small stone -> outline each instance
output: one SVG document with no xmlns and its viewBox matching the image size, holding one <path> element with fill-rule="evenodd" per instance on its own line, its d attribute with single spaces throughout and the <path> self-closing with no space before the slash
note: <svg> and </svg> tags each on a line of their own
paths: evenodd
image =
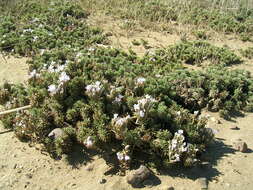
<svg viewBox="0 0 253 190">
<path fill-rule="evenodd" d="M 84 169 L 87 171 L 92 171 L 94 169 L 94 165 L 91 164 L 89 165 Z"/>
<path fill-rule="evenodd" d="M 208 189 L 207 179 L 204 177 L 202 178 L 197 179 L 197 182 L 202 190 L 207 189 Z"/>
<path fill-rule="evenodd" d="M 26 177 L 30 179 L 32 178 L 32 174 L 28 173 L 27 175 L 26 173 Z"/>
<path fill-rule="evenodd" d="M 64 131 L 60 128 L 56 128 L 52 130 L 48 135 L 48 137 L 52 138 L 53 139 L 57 139 L 63 136 L 64 135 Z"/>
<path fill-rule="evenodd" d="M 106 183 L 106 179 L 102 178 L 103 179 L 99 180 L 99 183 L 102 184 Z"/>
<path fill-rule="evenodd" d="M 248 148 L 246 143 L 240 140 L 237 140 L 237 141 L 233 143 L 234 148 L 239 151 L 245 153 L 246 152 Z"/>
<path fill-rule="evenodd" d="M 136 170 L 132 173 L 127 176 L 127 182 L 133 186 L 140 186 L 142 182 L 148 178 L 151 174 L 151 172 L 146 166 L 142 165 L 141 165 L 139 169 Z"/>
<path fill-rule="evenodd" d="M 174 187 L 171 186 L 166 189 L 167 190 L 174 190 Z"/>
<path fill-rule="evenodd" d="M 219 124 L 221 124 L 221 121 L 218 119 L 216 119 L 216 123 Z"/>
<path fill-rule="evenodd" d="M 17 164 L 15 163 L 13 167 L 13 169 L 16 169 L 17 168 Z"/>
<path fill-rule="evenodd" d="M 237 126 L 233 126 L 229 129 L 234 130 L 239 130 L 241 129 Z"/>
<path fill-rule="evenodd" d="M 154 185 L 152 180 L 146 179 L 148 180 L 144 180 L 142 184 L 144 185 L 142 186 L 149 187 L 150 188 Z"/>
</svg>

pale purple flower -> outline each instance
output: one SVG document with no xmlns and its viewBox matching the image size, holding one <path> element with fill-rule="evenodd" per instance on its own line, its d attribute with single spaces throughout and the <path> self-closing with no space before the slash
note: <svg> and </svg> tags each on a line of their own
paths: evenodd
<svg viewBox="0 0 253 190">
<path fill-rule="evenodd" d="M 70 77 L 65 73 L 67 72 L 63 72 L 60 74 L 59 81 L 62 83 L 64 83 L 70 80 Z"/>
<path fill-rule="evenodd" d="M 124 156 L 123 153 L 119 152 L 116 154 L 119 161 L 120 161 L 124 160 Z"/>
<path fill-rule="evenodd" d="M 29 78 L 39 77 L 40 76 L 39 72 L 38 74 L 36 70 L 34 70 L 29 74 Z"/>
<path fill-rule="evenodd" d="M 56 85 L 53 84 L 48 87 L 48 91 L 49 91 L 51 95 L 53 95 L 57 93 L 58 89 L 56 86 Z"/>
<path fill-rule="evenodd" d="M 145 115 L 144 111 L 141 110 L 139 113 L 140 117 L 144 117 Z"/>
<path fill-rule="evenodd" d="M 127 161 L 131 160 L 130 156 L 126 155 L 125 156 L 125 161 Z"/>
<path fill-rule="evenodd" d="M 137 78 L 136 83 L 138 85 L 144 85 L 144 84 L 146 80 L 146 79 L 142 77 L 138 77 L 140 78 Z"/>
<path fill-rule="evenodd" d="M 115 100 L 112 102 L 116 103 L 120 103 L 122 100 L 124 96 L 123 97 L 120 93 L 116 98 L 115 96 Z"/>
</svg>

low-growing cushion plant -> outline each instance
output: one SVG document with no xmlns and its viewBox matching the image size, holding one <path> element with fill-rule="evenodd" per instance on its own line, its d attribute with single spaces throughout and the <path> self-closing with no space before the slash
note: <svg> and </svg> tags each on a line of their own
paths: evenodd
<svg viewBox="0 0 253 190">
<path fill-rule="evenodd" d="M 100 30 L 93 31 L 85 22 L 84 15 L 78 5 L 72 6 L 73 1 L 55 1 L 50 8 L 41 8 L 42 4 L 28 1 L 29 6 L 36 7 L 38 20 L 35 21 L 29 9 L 22 10 L 20 21 L 14 17 L 3 15 L 0 19 L 7 22 L 0 26 L 1 34 L 11 37 L 7 48 L 5 40 L 10 38 L 0 36 L 5 45 L 0 46 L 2 51 L 14 52 L 23 55 L 33 55 L 29 63 L 29 77 L 27 85 L 17 85 L 6 83 L 0 88 L 0 101 L 7 109 L 30 104 L 32 109 L 1 117 L 4 126 L 13 129 L 17 137 L 22 140 L 43 143 L 48 152 L 57 157 L 72 151 L 74 145 L 79 144 L 88 149 L 105 150 L 116 157 L 122 168 L 126 169 L 139 160 L 139 153 L 145 154 L 149 161 L 166 164 L 180 163 L 186 166 L 191 166 L 198 161 L 199 155 L 213 139 L 212 129 L 206 128 L 206 118 L 193 113 L 207 107 L 213 111 L 229 112 L 235 109 L 240 110 L 245 109 L 252 110 L 252 79 L 249 73 L 242 71 L 230 71 L 222 66 L 209 68 L 208 70 L 192 72 L 182 69 L 178 60 L 187 60 L 188 56 L 184 56 L 194 50 L 194 61 L 199 62 L 203 60 L 204 54 L 198 49 L 199 45 L 212 61 L 228 64 L 238 63 L 240 59 L 228 50 L 214 47 L 202 42 L 187 42 L 178 46 L 184 50 L 177 51 L 176 45 L 176 57 L 171 56 L 170 50 L 164 50 L 162 54 L 156 53 L 154 57 L 147 55 L 141 58 L 137 57 L 133 51 L 129 53 L 102 45 L 106 40 Z M 40 22 L 46 23 L 46 35 L 42 34 L 47 43 L 37 42 L 40 37 L 33 41 L 34 35 L 38 35 L 45 30 L 37 28 Z M 48 38 L 48 29 L 54 35 L 54 39 Z M 54 22 L 50 19 L 54 12 Z M 22 32 L 27 29 L 29 34 Z M 24 36 L 29 41 L 23 41 Z"/>
<path fill-rule="evenodd" d="M 173 63 L 183 63 L 195 65 L 200 65 L 206 60 L 211 62 L 211 64 L 221 64 L 227 66 L 235 64 L 239 64 L 243 62 L 242 61 L 240 57 L 238 56 L 232 51 L 227 48 L 223 47 L 218 47 L 214 46 L 207 42 L 203 41 L 183 41 L 175 45 L 172 45 L 165 49 L 165 48 L 158 50 L 154 53 L 150 54 L 148 54 L 146 59 L 143 60 L 145 61 L 149 60 L 153 61 L 157 62 L 157 61 L 162 64 Z"/>
</svg>

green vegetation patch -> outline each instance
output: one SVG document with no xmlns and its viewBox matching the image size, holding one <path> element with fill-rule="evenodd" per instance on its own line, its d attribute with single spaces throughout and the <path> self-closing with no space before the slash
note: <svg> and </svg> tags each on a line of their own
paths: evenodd
<svg viewBox="0 0 253 190">
<path fill-rule="evenodd" d="M 249 59 L 252 59 L 253 57 L 253 47 L 249 47 L 244 50 L 241 50 L 241 54 L 245 57 Z"/>
<path fill-rule="evenodd" d="M 201 41 L 184 41 L 175 45 L 172 45 L 165 49 L 162 49 L 158 50 L 153 56 L 152 54 L 147 56 L 147 59 L 154 60 L 155 62 L 158 61 L 162 64 L 165 64 L 175 62 L 180 62 L 193 65 L 199 65 L 203 62 L 207 60 L 211 62 L 211 64 L 222 64 L 226 66 L 243 63 L 242 62 L 242 61 L 240 57 L 239 57 L 230 50 L 224 47 L 217 47 L 212 45 L 207 42 Z"/>
<path fill-rule="evenodd" d="M 204 42 L 184 42 L 153 54 L 138 58 L 134 52 L 127 53 L 117 49 L 106 47 L 102 44 L 106 39 L 100 30 L 91 28 L 85 24 L 85 16 L 79 6 L 70 1 L 52 1 L 50 8 L 45 8 L 43 4 L 27 1 L 30 8 L 24 7 L 19 9 L 22 14 L 18 18 L 6 14 L 0 17 L 1 22 L 0 31 L 1 50 L 22 55 L 33 55 L 29 63 L 29 77 L 27 86 L 5 83 L 0 89 L 0 102 L 8 109 L 30 104 L 32 109 L 1 117 L 4 126 L 13 129 L 20 140 L 43 143 L 46 149 L 52 156 L 57 157 L 71 152 L 74 145 L 79 144 L 85 149 L 95 149 L 99 152 L 106 152 L 117 160 L 122 169 L 126 169 L 144 159 L 158 165 L 179 164 L 186 166 L 191 166 L 198 162 L 199 156 L 213 139 L 214 135 L 212 130 L 206 127 L 206 118 L 195 113 L 205 107 L 213 111 L 221 111 L 224 116 L 234 109 L 239 110 L 246 109 L 252 112 L 252 79 L 249 73 L 242 71 L 230 71 L 221 65 L 240 63 L 240 59 L 227 49 L 214 47 Z M 192 72 L 180 69 L 182 61 L 192 64 L 199 63 L 206 59 L 222 64 L 206 71 Z M 140 157 L 140 153 L 144 154 L 146 158 Z"/>
</svg>

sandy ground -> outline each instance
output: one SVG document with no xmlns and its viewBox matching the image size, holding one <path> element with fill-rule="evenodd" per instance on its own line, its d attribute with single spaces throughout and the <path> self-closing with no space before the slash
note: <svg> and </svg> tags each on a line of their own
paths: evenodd
<svg viewBox="0 0 253 190">
<path fill-rule="evenodd" d="M 71 164 L 69 164 L 64 160 L 53 160 L 45 153 L 41 151 L 40 145 L 30 146 L 17 140 L 12 132 L 5 129 L 0 125 L 0 190 L 20 190 L 24 189 L 37 190 L 67 190 L 71 189 L 86 190 L 128 190 L 133 189 L 126 181 L 125 177 L 114 175 L 108 175 L 109 168 L 103 159 L 97 156 L 90 157 L 83 153 L 73 152 Z M 142 189 L 165 190 L 172 185 L 177 190 L 196 190 L 201 188 L 196 181 L 199 177 L 206 177 L 209 182 L 209 189 L 214 190 L 238 190 L 253 190 L 253 184 L 252 178 L 253 165 L 251 162 L 253 159 L 253 127 L 251 127 L 253 120 L 253 114 L 246 114 L 242 117 L 233 118 L 233 121 L 225 121 L 219 118 L 216 113 L 208 113 L 213 118 L 219 119 L 222 124 L 218 124 L 210 119 L 208 126 L 217 130 L 216 141 L 208 148 L 210 153 L 205 155 L 205 159 L 212 164 L 210 167 L 204 168 L 198 167 L 184 170 L 172 169 L 168 171 L 164 171 L 157 176 L 156 184 L 152 187 L 146 187 Z M 113 36 L 110 37 L 114 46 L 123 47 L 125 50 L 131 47 L 141 55 L 147 50 L 142 47 L 132 45 L 132 40 L 142 38 L 149 41 L 149 44 L 153 47 L 162 47 L 180 40 L 179 36 L 175 34 L 167 34 L 156 32 L 141 32 L 128 35 L 118 24 L 107 26 L 102 19 L 103 27 L 108 32 L 112 31 Z M 4 59 L 0 56 L 0 84 L 5 80 L 16 82 L 24 82 L 27 77 L 27 65 L 25 64 L 26 58 L 17 58 L 11 57 Z M 247 153 L 242 153 L 234 150 L 232 146 L 233 142 L 239 138 L 246 142 L 249 148 Z M 253 72 L 252 61 L 248 60 L 245 65 L 236 66 Z M 232 44 L 232 47 L 239 48 L 233 44 L 237 43 L 233 38 L 233 42 L 219 41 L 220 44 Z M 100 185 L 99 181 L 106 178 L 106 183 Z M 236 125 L 240 130 L 232 130 Z M 243 43 L 239 47 L 245 47 Z M 115 23 L 110 20 L 107 22 Z"/>
</svg>

